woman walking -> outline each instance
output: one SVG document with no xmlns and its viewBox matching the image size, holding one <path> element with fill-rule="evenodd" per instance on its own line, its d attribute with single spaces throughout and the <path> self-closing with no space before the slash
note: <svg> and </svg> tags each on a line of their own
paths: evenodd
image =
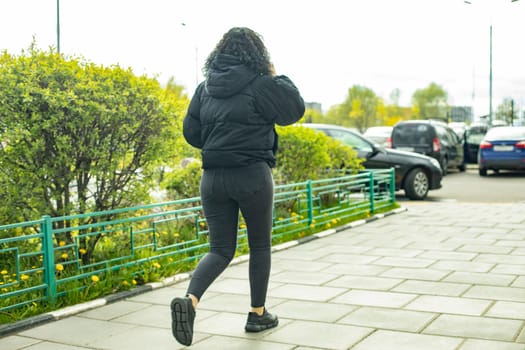
<svg viewBox="0 0 525 350">
<path fill-rule="evenodd" d="M 236 251 L 238 219 L 240 210 L 246 223 L 250 253 L 249 270 L 251 305 L 245 328 L 245 332 L 258 332 L 278 325 L 278 318 L 265 308 L 271 263 L 271 235 L 274 185 L 271 170 L 275 165 L 278 140 L 275 125 L 290 125 L 299 120 L 304 113 L 304 102 L 298 90 L 290 79 L 283 75 L 276 75 L 267 50 L 259 34 L 248 28 L 236 27 L 227 31 L 206 60 L 204 68 L 205 80 L 196 89 L 183 124 L 184 137 L 189 144 L 201 150 L 203 174 L 201 179 L 200 192 L 203 210 L 209 229 L 210 251 L 199 263 L 192 276 L 186 296 L 176 298 L 171 302 L 172 332 L 177 341 L 184 345 L 191 345 L 196 307 L 206 290 L 231 262 Z"/>
</svg>

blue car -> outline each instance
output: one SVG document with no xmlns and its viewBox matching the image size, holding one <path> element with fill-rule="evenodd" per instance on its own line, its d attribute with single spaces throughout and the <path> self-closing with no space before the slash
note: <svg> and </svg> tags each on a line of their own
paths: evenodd
<svg viewBox="0 0 525 350">
<path fill-rule="evenodd" d="M 478 158 L 479 176 L 486 176 L 488 170 L 492 170 L 497 173 L 501 170 L 525 170 L 525 126 L 502 126 L 489 129 L 481 142 L 479 147 Z"/>
</svg>

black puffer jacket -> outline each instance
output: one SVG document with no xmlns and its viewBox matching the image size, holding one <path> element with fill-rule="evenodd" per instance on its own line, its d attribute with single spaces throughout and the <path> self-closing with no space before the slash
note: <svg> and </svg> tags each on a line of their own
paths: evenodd
<svg viewBox="0 0 525 350">
<path fill-rule="evenodd" d="M 271 167 L 275 166 L 275 154 L 277 147 L 277 136 L 273 125 L 290 125 L 301 118 L 305 109 L 304 102 L 298 90 L 289 78 L 282 76 L 260 75 L 250 70 L 234 56 L 226 55 L 218 55 L 211 67 L 207 80 L 198 86 L 188 108 L 188 112 L 184 120 L 183 129 L 184 136 L 189 144 L 202 150 L 203 168 L 239 167 L 262 161 L 267 162 Z"/>
</svg>

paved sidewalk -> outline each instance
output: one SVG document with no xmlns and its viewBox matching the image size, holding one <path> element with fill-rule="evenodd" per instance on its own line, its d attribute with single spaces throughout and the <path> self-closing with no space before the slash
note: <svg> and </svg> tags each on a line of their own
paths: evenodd
<svg viewBox="0 0 525 350">
<path fill-rule="evenodd" d="M 193 349 L 247 349 L 282 350 L 346 349 L 359 350 L 403 349 L 426 350 L 521 350 L 525 349 L 525 204 L 470 204 L 450 202 L 408 202 L 403 204 L 408 210 L 275 252 L 267 308 L 280 316 L 280 326 L 259 334 L 246 334 L 244 328 L 249 299 L 246 262 L 231 266 L 212 286 L 198 307 Z M 0 339 L 0 350 L 72 350 L 89 349 L 146 350 L 183 349 L 171 336 L 169 303 L 173 297 L 184 295 L 187 281 L 178 283 L 24 330 Z"/>
</svg>

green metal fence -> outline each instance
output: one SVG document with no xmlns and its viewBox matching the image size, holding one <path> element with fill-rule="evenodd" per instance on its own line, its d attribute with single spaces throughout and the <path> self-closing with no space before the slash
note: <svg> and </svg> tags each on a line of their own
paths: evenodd
<svg viewBox="0 0 525 350">
<path fill-rule="evenodd" d="M 199 197 L 101 212 L 58 217 L 44 216 L 38 220 L 0 226 L 0 313 L 31 305 L 54 304 L 59 299 L 69 295 L 86 293 L 93 283 L 112 278 L 122 279 L 125 284 L 129 275 L 135 276 L 132 281 L 140 280 L 142 274 L 153 273 L 160 265 L 176 267 L 185 263 L 198 261 L 207 251 L 207 225 L 202 213 Z M 297 238 L 338 224 L 392 205 L 395 201 L 394 169 L 373 171 L 321 180 L 275 186 L 274 217 L 272 236 L 275 243 Z M 238 245 L 240 249 L 247 249 L 246 230 L 241 218 L 239 225 Z"/>
</svg>

